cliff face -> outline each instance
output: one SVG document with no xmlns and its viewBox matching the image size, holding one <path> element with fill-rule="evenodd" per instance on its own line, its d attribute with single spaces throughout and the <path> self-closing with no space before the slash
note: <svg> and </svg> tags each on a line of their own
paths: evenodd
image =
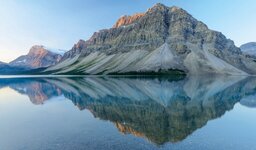
<svg viewBox="0 0 256 150">
<path fill-rule="evenodd" d="M 19 57 L 10 63 L 11 66 L 23 67 L 28 68 L 37 68 L 48 67 L 54 65 L 60 61 L 62 57 L 61 55 L 56 53 L 52 52 L 44 47 L 45 46 L 37 46 L 37 45 L 32 47 L 27 55 L 24 55 Z"/>
<path fill-rule="evenodd" d="M 62 56 L 62 60 L 64 60 L 75 57 L 75 56 L 79 56 L 79 54 L 80 54 L 82 50 L 86 48 L 86 42 L 83 40 L 79 40 L 77 44 L 75 44 L 71 50 L 65 53 L 63 57 Z"/>
<path fill-rule="evenodd" d="M 46 71 L 54 71 L 61 74 L 71 73 L 88 74 L 110 74 L 112 73 L 123 74 L 134 72 L 138 73 L 157 72 L 168 72 L 172 70 L 179 70 L 191 74 L 209 74 L 207 73 L 242 75 L 256 73 L 256 63 L 250 58 L 246 58 L 239 49 L 234 44 L 234 42 L 228 39 L 222 33 L 211 30 L 204 24 L 194 18 L 183 9 L 176 7 L 168 7 L 158 3 L 154 7 L 150 8 L 147 12 L 131 16 L 125 16 L 119 19 L 112 29 L 107 29 L 94 33 L 92 37 L 88 40 L 79 42 L 68 52 L 64 56 L 61 62 L 55 66 L 51 67 Z"/>
<path fill-rule="evenodd" d="M 117 28 L 122 26 L 126 27 L 125 26 L 133 23 L 137 20 L 145 15 L 144 13 L 137 13 L 137 14 L 130 16 L 126 16 L 128 15 L 123 16 L 119 19 L 118 20 L 114 26 L 113 27 L 113 28 Z"/>
</svg>

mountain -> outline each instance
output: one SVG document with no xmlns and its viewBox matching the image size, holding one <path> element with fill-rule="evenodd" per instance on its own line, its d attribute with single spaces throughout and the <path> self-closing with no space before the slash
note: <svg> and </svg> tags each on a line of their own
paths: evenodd
<svg viewBox="0 0 256 150">
<path fill-rule="evenodd" d="M 240 46 L 240 48 L 242 51 L 243 52 L 248 55 L 255 56 L 256 56 L 256 42 L 249 42 L 251 43 L 247 43 Z"/>
<path fill-rule="evenodd" d="M 58 51 L 50 49 L 45 48 L 47 47 L 41 46 L 36 45 L 32 47 L 27 55 L 24 55 L 19 57 L 11 62 L 10 63 L 11 66 L 27 68 L 31 68 L 31 69 L 48 67 L 54 65 L 60 61 L 62 57 L 63 51 Z"/>
<path fill-rule="evenodd" d="M 0 61 L 0 66 L 5 65 L 7 64 L 5 63 Z"/>
<path fill-rule="evenodd" d="M 13 74 L 19 74 L 24 72 L 28 70 L 27 69 L 20 67 L 10 66 L 9 64 L 2 62 L 0 62 L 0 75 L 5 75 L 10 74 L 8 75 Z"/>
<path fill-rule="evenodd" d="M 122 16 L 111 29 L 106 29 L 95 32 L 91 38 L 87 41 L 81 40 L 69 51 L 65 53 L 61 61 L 56 65 L 47 69 L 45 73 L 64 74 L 111 74 L 166 73 L 206 74 L 222 74 L 243 75 L 256 73 L 256 64 L 253 59 L 244 56 L 240 49 L 234 45 L 234 42 L 226 38 L 222 33 L 211 30 L 203 23 L 197 20 L 184 10 L 177 7 L 168 7 L 161 4 L 156 4 L 146 12 L 133 15 L 134 16 Z"/>
<path fill-rule="evenodd" d="M 0 61 L 0 72 L 3 72 L 9 69 L 10 67 L 8 64 Z"/>
</svg>

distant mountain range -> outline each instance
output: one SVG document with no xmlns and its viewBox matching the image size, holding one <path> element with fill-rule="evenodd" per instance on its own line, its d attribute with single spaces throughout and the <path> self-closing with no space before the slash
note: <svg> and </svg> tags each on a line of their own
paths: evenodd
<svg viewBox="0 0 256 150">
<path fill-rule="evenodd" d="M 248 55 L 255 56 L 256 58 L 256 42 L 251 42 L 249 43 L 243 44 L 240 48 L 242 51 L 243 52 Z"/>
<path fill-rule="evenodd" d="M 58 63 L 61 59 L 65 52 L 64 50 L 58 50 L 47 48 L 44 46 L 38 45 L 34 45 L 36 46 L 31 47 L 28 54 L 19 57 L 9 63 L 6 63 L 0 62 L 0 74 L 25 74 L 33 72 L 37 72 L 43 70 L 39 68 L 46 68 L 54 65 Z"/>
<path fill-rule="evenodd" d="M 6 65 L 6 63 L 0 61 L 0 65 Z"/>
<path fill-rule="evenodd" d="M 28 69 L 18 67 L 10 66 L 10 65 L 6 63 L 0 62 L 0 73 L 1 75 L 16 74 L 21 74 L 19 73 L 24 72 Z"/>
<path fill-rule="evenodd" d="M 226 38 L 222 33 L 211 30 L 203 23 L 192 17 L 189 13 L 182 9 L 177 7 L 168 7 L 162 4 L 158 3 L 144 13 L 140 13 L 130 16 L 122 16 L 110 29 L 106 29 L 95 32 L 91 38 L 87 41 L 81 40 L 69 51 L 62 56 L 57 53 L 51 52 L 42 46 L 36 46 L 31 49 L 28 55 L 22 56 L 11 62 L 10 66 L 30 68 L 46 68 L 44 71 L 40 70 L 44 74 L 190 74 L 194 75 L 203 74 L 218 74 L 241 75 L 256 74 L 256 66 L 255 57 L 247 54 L 244 49 L 249 49 L 245 46 L 240 47 L 244 52 L 234 45 L 234 42 Z"/>
</svg>

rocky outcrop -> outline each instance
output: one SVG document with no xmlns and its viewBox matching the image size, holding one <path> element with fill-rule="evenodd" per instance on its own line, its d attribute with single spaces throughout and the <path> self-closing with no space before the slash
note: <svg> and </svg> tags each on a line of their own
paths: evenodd
<svg viewBox="0 0 256 150">
<path fill-rule="evenodd" d="M 64 60 L 75 57 L 75 56 L 79 56 L 79 55 L 84 48 L 86 48 L 86 42 L 83 40 L 79 40 L 77 44 L 75 44 L 71 50 L 65 53 L 62 59 L 63 60 Z"/>
<path fill-rule="evenodd" d="M 21 67 L 35 69 L 35 68 L 39 68 L 48 67 L 54 65 L 60 61 L 62 57 L 61 54 L 56 53 L 58 52 L 53 52 L 45 47 L 36 45 L 32 47 L 27 55 L 24 55 L 19 57 L 10 63 L 11 66 Z"/>
<path fill-rule="evenodd" d="M 226 38 L 222 33 L 211 30 L 203 23 L 197 20 L 184 10 L 177 7 L 168 7 L 161 4 L 157 4 L 143 14 L 123 17 L 110 29 L 105 29 L 95 33 L 89 40 L 79 42 L 73 47 L 71 51 L 67 52 L 60 63 L 46 70 L 46 72 L 53 72 L 57 74 L 117 74 L 140 73 L 171 73 L 175 70 L 184 72 L 188 74 L 226 74 L 239 75 L 256 74 L 256 64 L 253 59 L 244 55 L 239 48 L 234 45 L 234 42 Z"/>
<path fill-rule="evenodd" d="M 122 26 L 126 27 L 124 26 L 129 25 L 133 23 L 140 18 L 144 16 L 144 13 L 137 13 L 137 14 L 130 16 L 126 16 L 128 15 L 123 16 L 119 19 L 118 20 L 114 26 L 113 27 L 113 28 L 117 28 Z"/>
</svg>

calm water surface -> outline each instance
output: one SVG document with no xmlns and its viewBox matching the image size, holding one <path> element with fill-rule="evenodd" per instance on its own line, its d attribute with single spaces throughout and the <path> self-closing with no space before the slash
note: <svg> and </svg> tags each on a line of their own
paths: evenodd
<svg viewBox="0 0 256 150">
<path fill-rule="evenodd" d="M 225 150 L 229 149 L 234 150 L 256 150 L 256 78 L 248 77 L 188 77 L 184 78 L 158 77 L 137 78 L 133 77 L 125 78 L 112 77 L 59 78 L 0 78 L 0 150 L 86 150 L 95 149 L 99 150 L 112 149 L 116 150 L 127 149 L 162 149 L 203 150 L 207 149 L 212 150 Z"/>
</svg>

